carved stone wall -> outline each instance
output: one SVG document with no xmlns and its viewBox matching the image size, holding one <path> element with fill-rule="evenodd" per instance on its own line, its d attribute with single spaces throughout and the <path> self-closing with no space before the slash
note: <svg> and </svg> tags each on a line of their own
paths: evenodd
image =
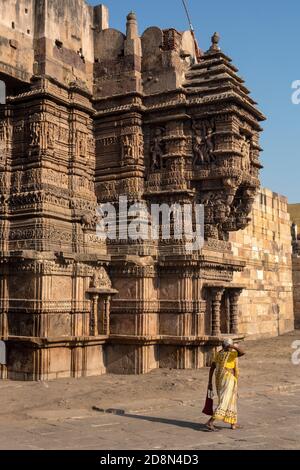
<svg viewBox="0 0 300 470">
<path fill-rule="evenodd" d="M 1 107 L 1 124 L 2 160 L 0 168 L 1 180 L 1 234 L 0 275 L 1 309 L 0 313 L 1 335 L 6 339 L 8 364 L 4 373 L 8 378 L 25 379 L 52 378 L 64 376 L 99 373 L 104 370 L 101 346 L 109 331 L 104 327 L 107 305 L 112 291 L 109 279 L 94 292 L 89 292 L 92 282 L 102 269 L 104 279 L 109 258 L 105 244 L 95 236 L 96 197 L 94 184 L 95 160 L 91 96 L 77 86 L 66 88 L 45 77 L 33 79 L 30 91 L 8 97 L 6 105 Z M 93 309 L 100 324 L 96 329 L 92 323 Z"/>
<path fill-rule="evenodd" d="M 0 53 L 0 77 L 7 83 L 8 101 L 0 110 L 0 330 L 8 351 L 8 365 L 2 368 L 2 377 L 32 379 L 99 374 L 105 372 L 143 373 L 157 367 L 197 368 L 206 365 L 224 333 L 238 338 L 243 324 L 238 314 L 238 306 L 243 287 L 234 277 L 245 269 L 246 261 L 231 251 L 230 234 L 245 228 L 250 223 L 252 207 L 259 187 L 260 122 L 264 119 L 228 56 L 220 50 L 218 34 L 213 35 L 210 49 L 202 55 L 192 34 L 169 29 L 149 28 L 140 37 L 136 16 L 132 12 L 127 16 L 126 35 L 109 27 L 106 6 L 93 7 L 80 0 L 31 2 L 23 0 L 13 4 L 0 21 L 0 36 L 6 38 Z M 97 204 L 108 202 L 114 204 L 119 222 L 125 218 L 125 208 L 119 202 L 119 196 L 127 196 L 128 203 L 182 205 L 205 205 L 205 245 L 190 252 L 186 238 L 176 239 L 174 216 L 170 223 L 170 238 L 161 237 L 164 223 L 160 223 L 158 239 L 126 239 L 122 232 L 113 240 L 102 241 L 97 236 Z M 30 31 L 23 46 L 21 39 L 27 24 Z M 151 229 L 151 220 L 145 219 L 144 228 Z"/>
</svg>

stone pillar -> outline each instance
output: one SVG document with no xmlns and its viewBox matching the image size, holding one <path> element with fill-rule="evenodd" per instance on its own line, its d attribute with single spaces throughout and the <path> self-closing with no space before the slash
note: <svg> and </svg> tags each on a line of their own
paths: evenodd
<svg viewBox="0 0 300 470">
<path fill-rule="evenodd" d="M 110 288 L 92 287 L 87 290 L 87 292 L 91 297 L 90 324 L 90 336 L 109 336 L 110 332 L 110 313 L 111 297 L 118 292 L 114 289 Z"/>
<path fill-rule="evenodd" d="M 211 332 L 212 336 L 219 336 L 221 333 L 221 320 L 220 316 L 221 312 L 221 305 L 222 297 L 224 292 L 224 288 L 218 287 L 211 289 L 212 299 L 212 309 L 211 328 Z"/>
<path fill-rule="evenodd" d="M 142 57 L 142 53 L 141 40 L 139 36 L 137 19 L 135 13 L 131 12 L 127 17 L 126 32 L 126 38 L 124 46 L 124 52 L 125 56 L 131 56 L 140 58 Z M 142 64 L 138 62 L 134 65 L 138 65 L 139 72 Z"/>
<path fill-rule="evenodd" d="M 238 301 L 240 296 L 242 292 L 242 289 L 230 289 L 229 291 L 230 305 L 230 333 L 233 334 L 238 334 L 239 325 L 238 324 Z"/>
<path fill-rule="evenodd" d="M 110 296 L 108 296 L 104 299 L 104 303 L 103 322 L 103 334 L 109 336 L 110 332 L 110 303 L 111 299 Z"/>
<path fill-rule="evenodd" d="M 130 12 L 127 17 L 126 30 L 126 38 L 131 40 L 135 40 L 140 37 L 139 36 L 138 31 L 138 27 L 136 15 L 134 12 Z"/>
<path fill-rule="evenodd" d="M 126 32 L 126 38 L 124 44 L 124 55 L 126 59 L 126 63 L 128 68 L 124 74 L 124 78 L 125 84 L 127 81 L 127 92 L 142 92 L 142 81 L 141 77 L 142 61 L 142 52 L 141 39 L 138 33 L 138 26 L 137 19 L 135 13 L 131 12 L 127 17 Z"/>
<path fill-rule="evenodd" d="M 90 327 L 90 335 L 93 336 L 97 336 L 98 334 L 98 304 L 99 296 L 96 294 L 92 296 L 91 307 Z"/>
</svg>

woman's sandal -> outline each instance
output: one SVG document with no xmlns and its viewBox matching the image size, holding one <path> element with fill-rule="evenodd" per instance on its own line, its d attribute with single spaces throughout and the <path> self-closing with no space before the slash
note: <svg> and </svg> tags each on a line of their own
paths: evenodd
<svg viewBox="0 0 300 470">
<path fill-rule="evenodd" d="M 216 432 L 218 431 L 214 425 L 210 425 L 206 424 L 205 426 L 207 430 L 207 431 L 212 432 Z"/>
</svg>

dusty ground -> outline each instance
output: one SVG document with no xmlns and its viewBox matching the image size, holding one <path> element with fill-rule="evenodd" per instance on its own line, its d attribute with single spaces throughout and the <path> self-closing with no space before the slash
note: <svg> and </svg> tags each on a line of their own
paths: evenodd
<svg viewBox="0 0 300 470">
<path fill-rule="evenodd" d="M 244 428 L 235 432 L 223 427 L 216 433 L 206 433 L 202 425 L 206 418 L 201 414 L 207 385 L 208 370 L 184 371 L 158 370 L 144 376 L 117 376 L 113 375 L 84 379 L 66 379 L 41 383 L 0 381 L 0 449 L 196 449 L 300 449 L 300 366 L 291 364 L 292 342 L 300 339 L 300 331 L 279 338 L 245 343 L 247 355 L 240 360 L 241 375 L 239 393 L 239 405 L 240 421 Z M 123 414 L 107 413 L 108 409 L 123 410 Z M 107 412 L 96 411 L 94 407 Z"/>
</svg>

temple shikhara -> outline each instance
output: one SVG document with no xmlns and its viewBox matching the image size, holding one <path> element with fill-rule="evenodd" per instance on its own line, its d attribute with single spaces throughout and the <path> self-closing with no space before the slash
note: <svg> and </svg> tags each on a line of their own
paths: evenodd
<svg viewBox="0 0 300 470">
<path fill-rule="evenodd" d="M 231 60 L 221 48 L 222 41 L 216 32 L 206 53 L 199 49 L 192 32 L 150 27 L 140 36 L 136 14 L 128 13 L 125 34 L 109 27 L 107 8 L 103 5 L 92 7 L 83 0 L 0 0 L 0 78 L 6 85 L 6 103 L 0 107 L 0 337 L 6 349 L 6 361 L 0 368 L 1 378 L 24 380 L 44 380 L 62 377 L 78 377 L 111 373 L 141 374 L 156 368 L 199 368 L 208 364 L 214 349 L 225 334 L 237 339 L 275 336 L 294 329 L 291 225 L 286 198 L 260 187 L 260 153 L 259 136 L 264 118 Z M 114 241 L 97 238 L 97 205 L 110 202 L 115 205 L 119 219 L 123 217 L 119 204 L 119 196 L 126 196 L 129 204 L 203 204 L 205 209 L 204 245 L 200 250 L 188 251 L 184 239 L 131 240 L 119 235 Z"/>
</svg>

